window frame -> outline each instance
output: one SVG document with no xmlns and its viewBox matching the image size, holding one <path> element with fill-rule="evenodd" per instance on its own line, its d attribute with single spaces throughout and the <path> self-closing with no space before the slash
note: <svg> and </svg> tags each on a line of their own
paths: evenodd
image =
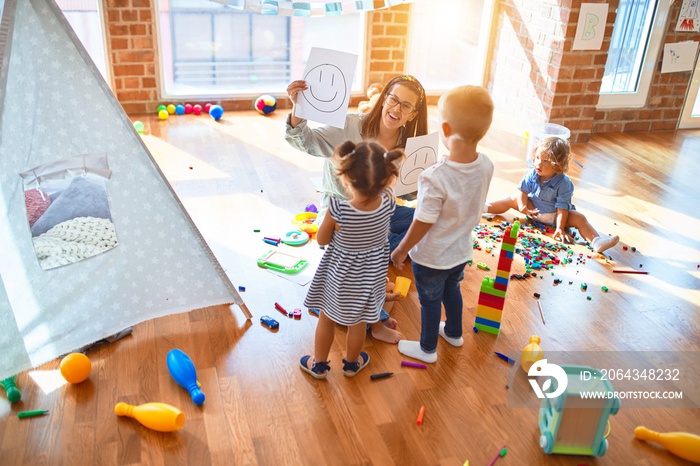
<svg viewBox="0 0 700 466">
<path fill-rule="evenodd" d="M 669 1 L 665 0 L 656 0 L 655 5 L 656 10 L 652 21 L 650 35 L 647 44 L 646 50 L 642 62 L 638 86 L 636 92 L 622 92 L 600 93 L 597 108 L 602 109 L 625 108 L 641 108 L 646 106 L 649 93 L 658 59 L 666 33 L 671 6 Z"/>
</svg>

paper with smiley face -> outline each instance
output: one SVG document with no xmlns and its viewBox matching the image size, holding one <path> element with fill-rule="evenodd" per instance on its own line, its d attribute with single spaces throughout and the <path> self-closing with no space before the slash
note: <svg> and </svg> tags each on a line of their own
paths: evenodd
<svg viewBox="0 0 700 466">
<path fill-rule="evenodd" d="M 398 178 L 395 187 L 395 195 L 400 196 L 417 191 L 417 183 L 419 175 L 427 168 L 436 163 L 438 159 L 439 139 L 439 133 L 435 132 L 423 136 L 413 137 L 408 139 L 406 144 L 405 151 L 406 157 L 401 164 Z"/>
<path fill-rule="evenodd" d="M 343 128 L 348 109 L 351 87 L 355 72 L 358 56 L 353 54 L 321 48 L 313 47 L 310 52 L 303 78 L 307 82 L 308 89 L 299 94 L 295 113 L 297 117 L 307 119 L 338 128 Z"/>
</svg>

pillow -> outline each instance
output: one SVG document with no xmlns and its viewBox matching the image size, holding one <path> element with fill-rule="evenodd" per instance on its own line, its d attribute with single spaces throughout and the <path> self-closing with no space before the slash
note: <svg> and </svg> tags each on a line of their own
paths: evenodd
<svg viewBox="0 0 700 466">
<path fill-rule="evenodd" d="M 31 228 L 47 209 L 51 203 L 51 199 L 48 194 L 37 189 L 32 189 L 25 192 L 25 204 L 30 227 Z"/>
<path fill-rule="evenodd" d="M 54 226 L 65 221 L 78 217 L 89 217 L 102 218 L 111 220 L 106 188 L 103 180 L 92 181 L 84 177 L 80 176 L 74 178 L 68 187 L 55 199 L 38 220 L 34 224 L 31 229 L 33 237 L 43 234 Z"/>
</svg>

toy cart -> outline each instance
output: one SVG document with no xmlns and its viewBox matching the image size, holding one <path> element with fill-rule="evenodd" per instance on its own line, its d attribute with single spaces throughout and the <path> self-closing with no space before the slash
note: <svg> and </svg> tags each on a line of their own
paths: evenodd
<svg viewBox="0 0 700 466">
<path fill-rule="evenodd" d="M 560 454 L 590 456 L 603 456 L 607 449 L 608 441 L 604 436 L 609 417 L 616 414 L 621 406 L 618 398 L 581 398 L 580 392 L 595 392 L 606 393 L 614 392 L 610 383 L 599 370 L 583 366 L 561 365 L 568 377 L 568 384 L 565 392 L 557 398 L 544 398 L 539 412 L 540 446 L 546 454 Z M 552 392 L 557 388 L 553 387 Z"/>
</svg>

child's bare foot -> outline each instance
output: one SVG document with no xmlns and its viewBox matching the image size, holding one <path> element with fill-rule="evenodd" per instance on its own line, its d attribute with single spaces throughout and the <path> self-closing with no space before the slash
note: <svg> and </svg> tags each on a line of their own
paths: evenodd
<svg viewBox="0 0 700 466">
<path fill-rule="evenodd" d="M 371 325 L 371 334 L 373 338 L 379 340 L 392 344 L 397 344 L 401 338 L 401 334 L 396 330 L 386 327 L 383 322 L 378 322 L 379 325 Z"/>
<path fill-rule="evenodd" d="M 398 330 L 398 323 L 396 320 L 396 319 L 390 317 L 390 318 L 383 322 L 384 326 L 390 329 L 397 330 Z"/>
</svg>

